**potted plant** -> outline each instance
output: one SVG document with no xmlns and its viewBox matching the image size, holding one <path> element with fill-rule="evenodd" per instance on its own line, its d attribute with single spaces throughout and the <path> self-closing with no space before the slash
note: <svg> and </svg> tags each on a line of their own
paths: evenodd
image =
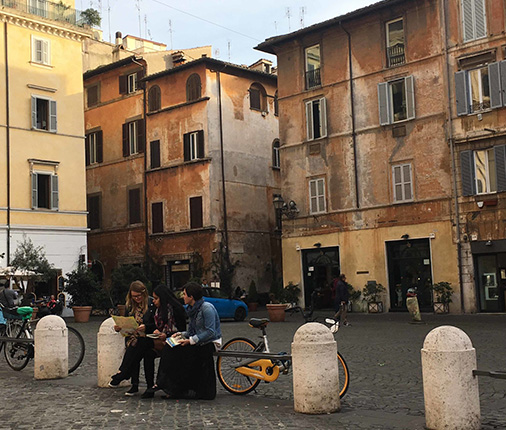
<svg viewBox="0 0 506 430">
<path fill-rule="evenodd" d="M 256 311 L 258 307 L 258 294 L 255 282 L 256 281 L 252 280 L 249 287 L 247 300 L 248 302 L 248 307 L 249 311 Z"/>
<path fill-rule="evenodd" d="M 368 313 L 383 313 L 383 303 L 380 299 L 382 294 L 386 292 L 386 288 L 381 284 L 374 281 L 369 281 L 364 287 L 362 291 L 363 297 L 367 301 L 368 305 Z"/>
<path fill-rule="evenodd" d="M 282 296 L 282 301 L 286 302 L 286 303 L 294 305 L 298 305 L 299 300 L 301 291 L 297 284 L 292 284 L 294 283 L 290 281 L 287 286 L 283 289 Z"/>
<path fill-rule="evenodd" d="M 77 269 L 67 274 L 67 278 L 64 291 L 70 295 L 69 304 L 74 313 L 74 318 L 75 322 L 88 322 L 91 312 L 93 303 L 95 302 L 97 294 L 100 292 L 100 287 L 94 274 L 85 265 L 81 264 Z"/>
<path fill-rule="evenodd" d="M 284 303 L 283 294 L 283 287 L 280 280 L 272 283 L 269 295 L 269 299 L 270 303 L 266 304 L 267 312 L 268 310 L 269 320 L 272 322 L 281 322 L 285 320 L 285 310 L 288 304 Z"/>
<path fill-rule="evenodd" d="M 136 280 L 139 280 L 145 284 L 149 288 L 149 281 L 144 271 L 141 267 L 132 265 L 124 265 L 112 271 L 110 293 L 112 301 L 117 308 L 120 315 L 125 315 L 125 302 L 131 283 Z"/>
<path fill-rule="evenodd" d="M 353 311 L 353 307 L 355 304 L 355 311 L 357 311 L 357 305 L 362 293 L 360 290 L 355 290 L 352 285 L 348 283 L 347 285 L 349 294 L 348 311 L 348 312 L 352 312 Z"/>
<path fill-rule="evenodd" d="M 430 288 L 433 292 L 433 297 L 434 313 L 449 313 L 449 305 L 452 301 L 453 288 L 452 288 L 450 283 L 444 281 L 433 284 Z"/>
</svg>

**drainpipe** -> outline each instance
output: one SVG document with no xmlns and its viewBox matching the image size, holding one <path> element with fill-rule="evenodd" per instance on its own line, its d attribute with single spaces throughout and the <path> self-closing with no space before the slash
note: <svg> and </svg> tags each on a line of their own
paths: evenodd
<svg viewBox="0 0 506 430">
<path fill-rule="evenodd" d="M 343 26 L 341 20 L 339 24 L 343 31 L 347 34 L 348 42 L 349 69 L 350 93 L 351 118 L 352 122 L 352 136 L 353 148 L 354 170 L 355 192 L 356 204 L 356 208 L 359 209 L 360 207 L 358 181 L 357 149 L 355 117 L 354 98 L 353 72 L 352 61 L 351 35 Z"/>
<path fill-rule="evenodd" d="M 10 236 L 11 232 L 11 203 L 10 180 L 10 117 L 9 94 L 9 78 L 8 55 L 8 36 L 7 23 L 5 21 L 4 26 L 5 73 L 6 97 L 6 145 L 7 167 L 6 175 L 7 173 L 7 235 L 6 250 L 7 262 L 6 266 L 10 266 L 10 248 L 11 240 Z"/>
<path fill-rule="evenodd" d="M 447 9 L 447 2 L 443 1 L 442 4 L 443 26 L 445 50 L 446 73 L 447 93 L 448 105 L 447 107 L 448 123 L 446 131 L 451 153 L 451 161 L 453 181 L 453 189 L 456 232 L 457 247 L 458 265 L 458 274 L 461 293 L 460 298 L 462 312 L 465 313 L 464 304 L 464 291 L 463 282 L 462 259 L 461 233 L 460 228 L 460 217 L 458 199 L 458 193 L 456 167 L 455 154 L 455 147 L 453 137 L 452 106 L 451 101 L 450 80 L 451 74 L 448 49 L 448 32 Z"/>
</svg>

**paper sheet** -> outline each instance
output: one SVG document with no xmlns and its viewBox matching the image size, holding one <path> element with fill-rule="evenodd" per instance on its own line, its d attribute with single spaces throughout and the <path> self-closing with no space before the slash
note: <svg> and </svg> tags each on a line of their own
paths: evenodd
<svg viewBox="0 0 506 430">
<path fill-rule="evenodd" d="M 132 335 L 138 327 L 139 326 L 137 322 L 133 316 L 128 317 L 116 316 L 112 316 L 112 317 L 114 321 L 115 325 L 121 327 L 120 334 L 125 337 Z"/>
</svg>

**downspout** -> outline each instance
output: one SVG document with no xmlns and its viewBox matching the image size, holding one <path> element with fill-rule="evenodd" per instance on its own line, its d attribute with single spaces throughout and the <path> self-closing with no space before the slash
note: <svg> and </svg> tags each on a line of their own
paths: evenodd
<svg viewBox="0 0 506 430">
<path fill-rule="evenodd" d="M 7 173 L 7 237 L 6 248 L 7 262 L 6 266 L 10 266 L 10 250 L 11 218 L 11 203 L 10 180 L 10 117 L 9 94 L 9 78 L 8 55 L 8 39 L 7 22 L 4 22 L 4 28 L 5 72 L 6 96 L 6 145 L 7 167 L 6 175 Z"/>
<path fill-rule="evenodd" d="M 356 130 L 355 119 L 354 96 L 353 74 L 352 59 L 351 35 L 343 26 L 341 20 L 339 23 L 340 26 L 347 35 L 348 39 L 348 46 L 349 68 L 350 94 L 351 117 L 352 123 L 352 143 L 353 149 L 354 171 L 355 190 L 356 208 L 359 209 L 360 207 L 359 195 L 358 182 L 358 174 L 357 151 L 356 145 L 357 147 Z"/>
<path fill-rule="evenodd" d="M 222 104 L 221 95 L 221 84 L 220 71 L 216 71 L 217 76 L 218 92 L 219 125 L 220 143 L 221 169 L 222 188 L 223 210 L 223 227 L 224 229 L 223 234 L 225 250 L 225 256 L 227 264 L 229 264 L 230 260 L 228 241 L 228 229 L 227 208 L 226 197 L 225 174 L 225 168 L 224 149 L 223 126 Z"/>
<path fill-rule="evenodd" d="M 449 43 L 448 38 L 447 3 L 448 2 L 442 1 L 443 26 L 445 50 L 447 96 L 448 101 L 447 112 L 448 116 L 447 129 L 447 138 L 450 146 L 451 156 L 453 183 L 453 190 L 455 213 L 456 238 L 457 242 L 458 273 L 461 293 L 460 296 L 461 311 L 465 314 L 464 303 L 464 291 L 463 284 L 462 261 L 461 233 L 460 228 L 460 217 L 458 199 L 458 193 L 454 143 L 453 136 L 452 107 L 451 101 L 450 80 L 451 75 L 448 48 Z"/>
</svg>

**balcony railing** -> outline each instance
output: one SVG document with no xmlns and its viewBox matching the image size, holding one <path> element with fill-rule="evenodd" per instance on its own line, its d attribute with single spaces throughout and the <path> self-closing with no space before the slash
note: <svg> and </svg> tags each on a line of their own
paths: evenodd
<svg viewBox="0 0 506 430">
<path fill-rule="evenodd" d="M 47 19 L 79 26 L 83 26 L 85 21 L 81 11 L 68 7 L 64 4 L 41 0 L 32 1 L 22 0 L 0 0 L 0 6 L 11 8 L 26 13 L 38 16 Z"/>
<path fill-rule="evenodd" d="M 321 86 L 321 80 L 320 69 L 318 68 L 319 69 L 315 69 L 308 71 L 306 71 L 306 89 L 310 89 L 316 87 Z"/>
<path fill-rule="evenodd" d="M 404 44 L 397 44 L 395 45 L 387 48 L 388 64 L 389 68 L 390 67 L 401 65 L 405 63 L 405 53 Z"/>
</svg>

